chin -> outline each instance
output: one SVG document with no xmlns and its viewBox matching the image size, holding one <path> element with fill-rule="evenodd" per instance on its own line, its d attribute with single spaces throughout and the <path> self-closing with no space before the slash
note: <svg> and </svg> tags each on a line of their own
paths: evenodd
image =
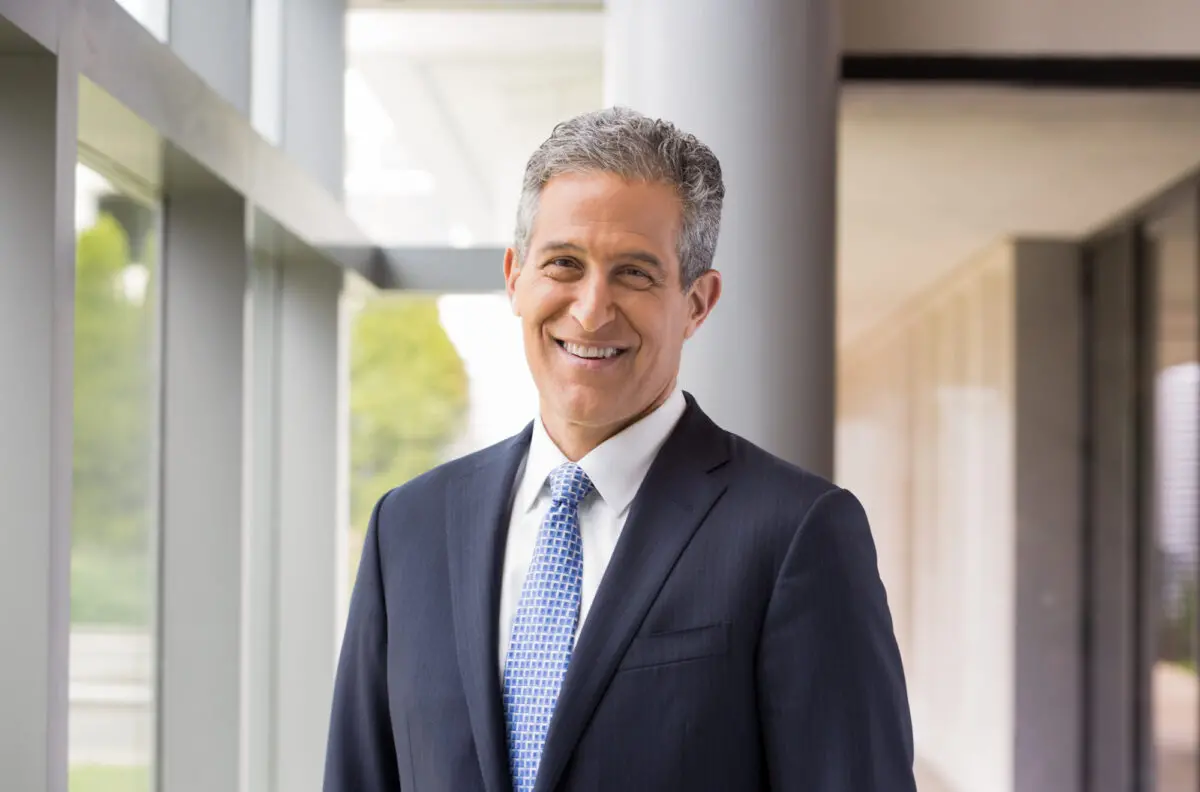
<svg viewBox="0 0 1200 792">
<path fill-rule="evenodd" d="M 574 423 L 585 426 L 606 426 L 621 420 L 621 410 L 619 406 L 623 400 L 619 399 L 615 394 L 607 394 L 594 388 L 576 385 L 553 386 L 558 396 L 550 401 L 558 415 Z"/>
</svg>

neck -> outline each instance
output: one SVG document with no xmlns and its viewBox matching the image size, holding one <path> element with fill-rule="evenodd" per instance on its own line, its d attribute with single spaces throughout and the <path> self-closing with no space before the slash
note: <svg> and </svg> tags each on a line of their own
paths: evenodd
<svg viewBox="0 0 1200 792">
<path fill-rule="evenodd" d="M 634 415 L 609 425 L 591 425 L 574 422 L 545 410 L 543 405 L 541 421 L 549 437 L 569 461 L 577 462 L 604 442 L 652 413 L 666 401 L 674 389 L 674 381 L 660 395 L 645 408 Z"/>
</svg>

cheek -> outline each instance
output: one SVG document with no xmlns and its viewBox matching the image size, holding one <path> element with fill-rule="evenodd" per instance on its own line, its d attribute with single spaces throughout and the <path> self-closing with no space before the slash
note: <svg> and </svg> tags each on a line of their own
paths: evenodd
<svg viewBox="0 0 1200 792">
<path fill-rule="evenodd" d="M 544 345 L 542 341 L 541 323 L 528 321 L 523 319 L 523 332 L 524 341 L 529 357 L 532 358 L 545 355 Z"/>
<path fill-rule="evenodd" d="M 684 306 L 675 304 L 659 305 L 657 312 L 650 313 L 651 321 L 643 324 L 646 334 L 653 338 L 654 346 L 658 348 L 658 355 L 677 355 L 679 346 L 691 331 L 692 322 L 689 314 Z"/>
<path fill-rule="evenodd" d="M 541 278 L 527 284 L 518 294 L 515 304 L 526 333 L 532 335 L 540 335 L 547 322 L 564 312 L 570 303 L 570 295 L 562 289 L 560 285 L 546 278 Z"/>
<path fill-rule="evenodd" d="M 671 364 L 678 355 L 682 340 L 683 328 L 676 322 L 665 319 L 650 326 L 643 325 L 637 329 L 641 340 L 644 366 L 655 367 Z"/>
<path fill-rule="evenodd" d="M 658 341 L 659 349 L 657 356 L 660 365 L 677 370 L 680 364 L 684 346 L 693 331 L 693 324 L 687 314 L 682 311 L 673 315 L 669 321 L 664 322 Z"/>
</svg>

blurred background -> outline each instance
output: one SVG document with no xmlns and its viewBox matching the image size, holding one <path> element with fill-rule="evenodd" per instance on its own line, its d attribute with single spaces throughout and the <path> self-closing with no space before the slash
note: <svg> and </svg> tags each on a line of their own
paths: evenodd
<svg viewBox="0 0 1200 792">
<path fill-rule="evenodd" d="M 718 318 L 689 349 L 682 382 L 725 425 L 856 492 L 868 508 L 908 679 L 922 789 L 931 792 L 1195 792 L 1200 789 L 1200 610 L 1200 7 L 1178 0 L 811 0 L 797 13 L 787 0 L 349 0 L 0 0 L 0 504 L 0 769 L 4 790 L 301 792 L 319 789 L 333 670 L 364 531 L 379 496 L 430 468 L 519 432 L 538 406 L 500 274 L 527 158 L 558 121 L 617 102 L 671 118 L 713 144 L 727 169 L 729 208 L 717 262 L 728 284 Z"/>
</svg>

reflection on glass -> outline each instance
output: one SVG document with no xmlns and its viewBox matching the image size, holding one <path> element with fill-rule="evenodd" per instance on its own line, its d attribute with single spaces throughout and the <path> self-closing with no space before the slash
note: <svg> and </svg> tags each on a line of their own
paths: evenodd
<svg viewBox="0 0 1200 792">
<path fill-rule="evenodd" d="M 123 193 L 98 174 L 80 166 L 77 172 L 73 491 L 72 516 L 69 754 L 71 792 L 141 792 L 152 788 L 155 721 L 155 635 L 158 367 L 156 362 L 158 330 L 156 299 L 156 211 Z"/>
<path fill-rule="evenodd" d="M 1200 267 L 1195 206 L 1190 204 L 1150 229 L 1150 249 L 1157 277 L 1155 351 L 1155 406 L 1153 506 L 1158 587 L 1154 619 L 1156 660 L 1151 678 L 1156 790 L 1160 792 L 1194 792 L 1198 788 L 1198 753 L 1200 733 L 1200 689 L 1197 674 L 1198 645 L 1197 578 L 1200 535 L 1200 336 L 1197 271 Z"/>
<path fill-rule="evenodd" d="M 373 506 L 384 493 L 445 461 L 479 449 L 519 432 L 535 413 L 536 395 L 524 358 L 519 325 L 504 295 L 446 296 L 399 294 L 368 298 L 348 306 L 351 312 L 350 387 L 350 583 L 355 577 L 363 537 Z"/>
</svg>

